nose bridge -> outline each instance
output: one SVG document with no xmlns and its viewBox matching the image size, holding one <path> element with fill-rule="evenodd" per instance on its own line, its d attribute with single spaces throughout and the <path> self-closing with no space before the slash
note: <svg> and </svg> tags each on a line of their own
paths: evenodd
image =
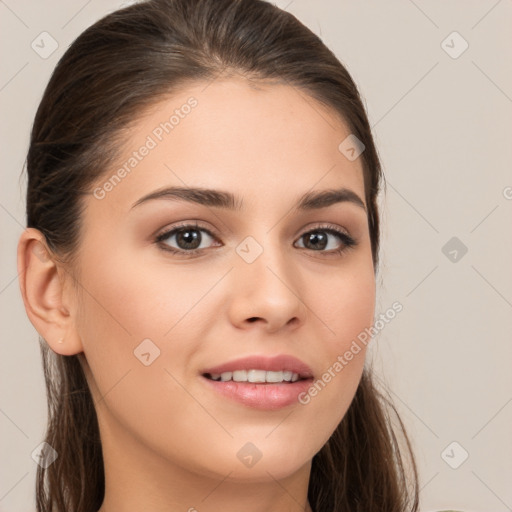
<svg viewBox="0 0 512 512">
<path fill-rule="evenodd" d="M 301 314 L 302 301 L 299 295 L 300 286 L 299 282 L 300 276 L 294 273 L 293 265 L 290 261 L 290 256 L 278 239 L 277 231 L 268 235 L 264 234 L 257 235 L 261 242 L 252 236 L 248 236 L 236 247 L 237 259 L 234 276 L 235 282 L 235 302 L 239 305 L 235 308 L 242 317 L 238 320 L 244 320 L 255 317 L 263 319 L 274 326 L 286 324 L 290 320 Z"/>
<path fill-rule="evenodd" d="M 294 280 L 291 275 L 292 267 L 285 250 L 282 246 L 275 233 L 271 234 L 262 233 L 256 238 L 250 235 L 241 242 L 236 249 L 237 254 L 242 261 L 238 262 L 239 272 L 243 274 L 243 279 L 249 281 L 253 281 L 257 283 L 262 287 L 269 287 L 278 293 L 282 293 L 282 288 L 291 293 L 282 281 L 288 284 L 288 286 L 294 286 L 287 283 L 290 279 Z"/>
</svg>

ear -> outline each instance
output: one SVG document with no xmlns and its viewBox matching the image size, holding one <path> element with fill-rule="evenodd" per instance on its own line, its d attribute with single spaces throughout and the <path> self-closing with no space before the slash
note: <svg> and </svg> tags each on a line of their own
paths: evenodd
<svg viewBox="0 0 512 512">
<path fill-rule="evenodd" d="M 52 258 L 52 253 L 48 248 L 44 235 L 38 229 L 28 228 L 21 235 L 18 243 L 17 256 L 17 266 L 20 289 L 27 314 L 32 324 L 54 352 L 63 355 L 73 355 L 83 352 L 82 342 L 76 330 L 75 316 L 76 312 L 76 298 L 73 294 L 73 286 L 68 286 L 72 278 L 67 271 Z"/>
</svg>

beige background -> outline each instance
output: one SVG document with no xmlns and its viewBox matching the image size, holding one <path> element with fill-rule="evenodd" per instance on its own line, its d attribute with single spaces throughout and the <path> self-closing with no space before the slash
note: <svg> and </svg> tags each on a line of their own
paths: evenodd
<svg viewBox="0 0 512 512">
<path fill-rule="evenodd" d="M 369 350 L 382 378 L 391 386 L 392 394 L 413 439 L 420 469 L 422 511 L 453 509 L 471 512 L 500 512 L 512 509 L 512 362 L 512 245 L 511 228 L 512 198 L 512 48 L 511 43 L 512 1 L 439 1 L 284 0 L 277 2 L 317 33 L 348 68 L 363 94 L 389 186 L 383 197 L 383 240 L 377 315 L 398 299 L 405 309 L 383 329 Z M 2 385 L 0 399 L 1 458 L 0 481 L 0 512 L 32 511 L 36 464 L 31 458 L 32 451 L 41 442 L 46 420 L 46 400 L 36 331 L 27 319 L 19 291 L 16 268 L 16 243 L 25 225 L 24 205 L 25 177 L 20 180 L 33 116 L 49 76 L 61 55 L 76 36 L 98 18 L 121 5 L 121 1 L 0 0 L 2 69 L 0 91 L 2 160 L 0 206 L 1 233 L 0 298 L 2 355 L 0 362 Z M 30 46 L 44 30 L 58 42 L 58 49 L 44 60 Z M 453 247 L 441 250 L 453 236 L 469 250 L 453 262 Z M 458 58 L 452 58 L 463 49 L 464 40 L 470 45 Z M 470 456 L 456 469 L 449 467 L 459 465 L 465 452 Z"/>
</svg>

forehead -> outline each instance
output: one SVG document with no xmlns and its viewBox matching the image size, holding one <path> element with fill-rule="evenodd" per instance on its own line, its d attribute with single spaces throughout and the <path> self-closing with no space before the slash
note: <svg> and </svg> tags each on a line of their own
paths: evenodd
<svg viewBox="0 0 512 512">
<path fill-rule="evenodd" d="M 364 184 L 361 159 L 349 161 L 338 147 L 351 134 L 348 125 L 337 112 L 318 102 L 301 89 L 280 83 L 266 83 L 256 84 L 237 78 L 230 78 L 192 84 L 173 94 L 161 99 L 136 120 L 127 132 L 120 159 L 102 178 L 100 185 L 123 168 L 122 178 L 109 189 L 109 202 L 131 204 L 144 194 L 166 185 L 185 186 L 199 186 L 207 188 L 229 188 L 242 196 L 269 195 L 269 188 L 296 196 L 311 189 L 348 186 L 364 198 Z"/>
</svg>

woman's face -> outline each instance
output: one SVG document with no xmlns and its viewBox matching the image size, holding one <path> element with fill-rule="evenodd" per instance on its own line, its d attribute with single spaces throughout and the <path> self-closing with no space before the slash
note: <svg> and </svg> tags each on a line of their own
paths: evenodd
<svg viewBox="0 0 512 512">
<path fill-rule="evenodd" d="M 87 376 L 94 393 L 106 462 L 114 455 L 128 464 L 132 453 L 138 453 L 139 463 L 153 453 L 163 463 L 200 475 L 253 481 L 283 478 L 308 466 L 343 418 L 359 384 L 364 362 L 364 346 L 348 363 L 344 356 L 359 333 L 374 322 L 375 284 L 365 200 L 361 158 L 347 158 L 338 147 L 351 133 L 332 113 L 303 92 L 286 85 L 269 85 L 256 89 L 235 78 L 193 85 L 159 104 L 131 128 L 118 166 L 111 168 L 86 199 L 79 265 L 82 301 L 75 325 L 87 363 Z M 245 356 L 272 356 L 291 355 L 309 366 L 314 376 L 305 388 L 320 380 L 316 396 L 297 394 L 301 384 L 277 383 L 265 401 L 258 397 L 266 383 L 238 385 L 242 398 L 236 399 L 219 391 L 234 384 L 214 383 L 202 374 L 209 369 Z M 217 195 L 187 193 L 185 199 L 169 194 L 142 201 L 145 196 L 169 187 L 210 189 L 235 196 L 238 210 L 217 200 Z M 362 200 L 343 200 L 310 208 L 297 208 L 304 195 L 344 189 Z M 194 226 L 155 241 L 159 235 L 184 224 Z M 345 362 L 341 371 L 333 371 L 339 355 Z M 356 241 L 351 247 L 346 236 Z"/>
</svg>

